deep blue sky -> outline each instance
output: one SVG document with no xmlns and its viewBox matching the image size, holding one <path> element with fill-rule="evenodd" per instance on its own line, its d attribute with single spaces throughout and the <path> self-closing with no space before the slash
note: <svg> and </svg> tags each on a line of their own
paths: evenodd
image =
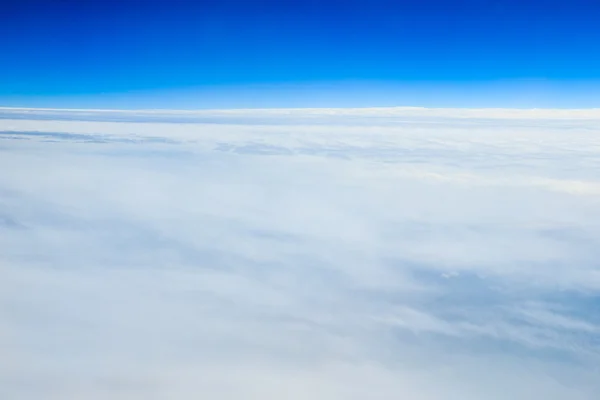
<svg viewBox="0 0 600 400">
<path fill-rule="evenodd" d="M 431 0 L 405 1 L 371 0 L 281 0 L 157 1 L 151 0 L 95 1 L 0 1 L 0 106 L 85 106 L 137 108 L 145 106 L 191 108 L 198 107 L 385 105 L 470 106 L 600 106 L 600 2 L 584 0 L 555 1 Z"/>
</svg>

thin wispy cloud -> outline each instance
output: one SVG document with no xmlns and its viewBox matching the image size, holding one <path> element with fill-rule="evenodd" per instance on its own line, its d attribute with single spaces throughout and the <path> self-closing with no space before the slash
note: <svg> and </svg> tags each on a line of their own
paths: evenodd
<svg viewBox="0 0 600 400">
<path fill-rule="evenodd" d="M 238 110 L 192 112 L 120 111 L 0 110 L 0 348 L 0 397 L 10 399 L 188 399 L 200 396 L 215 399 L 506 399 L 596 399 L 600 394 L 600 242 L 600 135 L 600 116 L 596 110 L 434 110 L 408 109 Z"/>
</svg>

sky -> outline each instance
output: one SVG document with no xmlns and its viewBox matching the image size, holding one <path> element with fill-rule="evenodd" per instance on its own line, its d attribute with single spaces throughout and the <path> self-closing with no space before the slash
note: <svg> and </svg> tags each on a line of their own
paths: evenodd
<svg viewBox="0 0 600 400">
<path fill-rule="evenodd" d="M 600 4 L 591 0 L 556 1 L 510 0 L 427 0 L 413 1 L 361 0 L 231 0 L 187 1 L 183 0 L 63 1 L 20 0 L 2 2 L 0 9 L 0 105 L 17 107 L 128 108 L 182 108 L 372 107 L 382 106 L 564 108 L 592 108 L 600 105 L 600 54 L 594 50 L 600 40 Z"/>
<path fill-rule="evenodd" d="M 189 400 L 201 396 L 212 399 L 395 400 L 401 397 L 417 400 L 597 400 L 600 396 L 600 178 L 599 110 L 435 109 L 342 109 L 297 110 L 143 111 L 0 110 L 0 398 L 14 400 L 138 400 Z"/>
</svg>

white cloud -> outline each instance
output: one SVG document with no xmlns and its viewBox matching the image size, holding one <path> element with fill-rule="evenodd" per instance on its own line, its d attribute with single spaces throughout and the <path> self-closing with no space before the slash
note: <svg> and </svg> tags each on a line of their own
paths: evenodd
<svg viewBox="0 0 600 400">
<path fill-rule="evenodd" d="M 0 363 L 0 397 L 14 399 L 153 399 L 189 399 L 202 395 L 225 400 L 242 398 L 395 399 L 401 396 L 417 399 L 594 399 L 600 396 L 598 338 L 600 203 L 598 116 L 596 110 L 559 111 L 386 109 L 181 112 L 110 112 L 3 109 L 0 121 L 0 347 L 8 349 Z"/>
</svg>

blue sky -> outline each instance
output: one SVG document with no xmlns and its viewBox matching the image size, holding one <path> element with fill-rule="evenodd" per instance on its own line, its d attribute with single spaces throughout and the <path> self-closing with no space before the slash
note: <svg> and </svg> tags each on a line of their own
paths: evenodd
<svg viewBox="0 0 600 400">
<path fill-rule="evenodd" d="M 7 106 L 71 106 L 132 108 L 141 107 L 177 108 L 311 106 L 360 106 L 395 105 L 436 106 L 592 107 L 600 105 L 598 91 L 600 76 L 600 53 L 594 50 L 600 40 L 600 3 L 592 1 L 516 1 L 466 0 L 444 1 L 330 0 L 276 1 L 272 0 L 168 1 L 24 1 L 2 2 L 0 32 L 0 104 Z"/>
</svg>

